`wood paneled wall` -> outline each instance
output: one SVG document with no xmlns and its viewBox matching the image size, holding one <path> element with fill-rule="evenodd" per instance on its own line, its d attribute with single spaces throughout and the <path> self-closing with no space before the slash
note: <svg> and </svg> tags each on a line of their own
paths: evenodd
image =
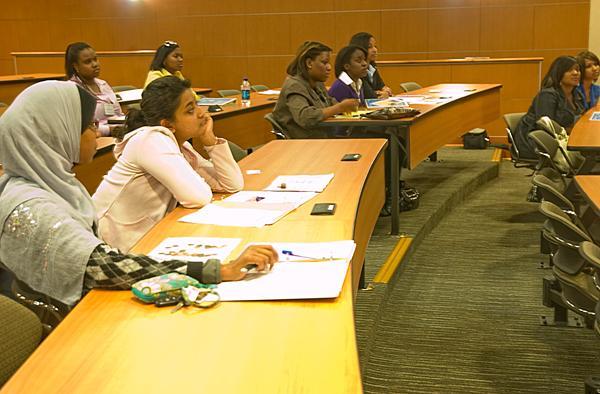
<svg viewBox="0 0 600 394">
<path fill-rule="evenodd" d="M 337 49 L 345 45 L 352 34 L 358 31 L 370 31 L 378 40 L 382 60 L 423 59 L 443 59 L 470 56 L 513 57 L 541 56 L 545 58 L 544 70 L 553 58 L 561 54 L 574 54 L 587 47 L 590 10 L 590 0 L 305 0 L 301 1 L 257 0 L 202 1 L 194 0 L 106 0 L 88 1 L 60 0 L 3 1 L 0 19 L 0 74 L 13 74 L 13 63 L 9 53 L 15 51 L 62 51 L 70 41 L 87 41 L 98 50 L 128 50 L 153 49 L 166 39 L 179 41 L 186 56 L 184 74 L 197 86 L 209 86 L 215 88 L 237 88 L 243 76 L 248 76 L 253 83 L 280 86 L 285 76 L 285 68 L 300 43 L 309 39 L 319 40 Z M 148 59 L 139 57 L 122 64 L 128 71 L 116 70 L 113 62 L 105 62 L 101 76 L 113 85 L 126 84 L 141 85 Z M 18 67 L 20 72 L 61 72 L 61 62 L 54 60 L 37 65 L 35 70 Z M 406 80 L 416 79 L 407 74 Z"/>
</svg>

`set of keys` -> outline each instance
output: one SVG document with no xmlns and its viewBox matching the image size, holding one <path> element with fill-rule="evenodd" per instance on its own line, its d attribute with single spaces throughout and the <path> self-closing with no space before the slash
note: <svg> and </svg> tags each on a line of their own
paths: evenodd
<svg viewBox="0 0 600 394">
<path fill-rule="evenodd" d="M 181 294 L 172 295 L 168 295 L 155 301 L 155 305 L 158 307 L 162 307 L 176 305 L 171 311 L 173 314 L 185 306 L 192 305 L 203 308 L 208 308 L 214 306 L 219 300 L 218 295 L 208 288 L 198 288 L 193 286 L 189 286 L 181 289 Z M 213 294 L 216 296 L 214 300 L 207 301 L 203 301 L 208 294 Z"/>
</svg>

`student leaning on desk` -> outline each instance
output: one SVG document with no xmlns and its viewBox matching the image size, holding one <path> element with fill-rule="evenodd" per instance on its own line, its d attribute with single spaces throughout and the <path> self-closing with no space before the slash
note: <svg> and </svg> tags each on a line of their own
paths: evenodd
<svg viewBox="0 0 600 394">
<path fill-rule="evenodd" d="M 327 129 L 317 127 L 320 122 L 337 114 L 354 111 L 358 106 L 358 99 L 346 99 L 339 103 L 333 98 L 329 96 L 324 86 L 324 82 L 328 79 L 332 67 L 330 63 L 331 49 L 320 42 L 306 41 L 298 50 L 294 59 L 288 66 L 287 71 L 288 75 L 283 85 L 273 113 L 275 120 L 284 127 L 288 134 L 293 138 L 328 138 Z"/>
<path fill-rule="evenodd" d="M 197 105 L 189 82 L 171 75 L 153 81 L 145 88 L 140 105 L 141 110 L 131 110 L 128 114 L 125 127 L 125 134 L 115 146 L 114 151 L 117 161 L 105 177 L 92 197 L 97 210 L 99 235 L 105 242 L 126 252 L 146 233 L 180 202 L 186 208 L 198 208 L 210 203 L 213 191 L 232 193 L 243 188 L 243 175 L 233 156 L 226 140 L 215 136 L 213 130 L 213 120 L 205 110 Z M 207 160 L 197 153 L 188 141 L 192 138 L 201 142 L 211 159 Z"/>
<path fill-rule="evenodd" d="M 111 87 L 107 82 L 98 78 L 100 71 L 100 64 L 97 58 L 95 50 L 88 44 L 83 42 L 77 42 L 68 45 L 65 54 L 65 72 L 68 80 L 75 82 L 90 93 L 96 99 L 95 120 L 97 123 L 97 137 L 106 136 L 110 136 L 112 125 L 108 125 L 108 118 L 123 115 L 121 108 Z"/>
<path fill-rule="evenodd" d="M 22 92 L 0 119 L 0 162 L 4 164 L 5 173 L 0 179 L 0 259 L 3 266 L 36 292 L 42 293 L 69 307 L 73 306 L 91 288 L 127 289 L 138 280 L 170 272 L 177 269 L 205 283 L 214 283 L 227 280 L 238 280 L 246 276 L 242 268 L 255 263 L 259 269 L 266 269 L 277 260 L 277 254 L 271 246 L 253 246 L 248 248 L 236 259 L 224 266 L 216 262 L 206 263 L 188 263 L 177 260 L 158 262 L 144 255 L 126 255 L 102 242 L 95 232 L 95 212 L 90 195 L 72 173 L 73 163 L 88 164 L 96 152 L 96 139 L 93 125 L 95 101 L 86 90 L 71 82 L 46 81 L 33 85 Z"/>
</svg>

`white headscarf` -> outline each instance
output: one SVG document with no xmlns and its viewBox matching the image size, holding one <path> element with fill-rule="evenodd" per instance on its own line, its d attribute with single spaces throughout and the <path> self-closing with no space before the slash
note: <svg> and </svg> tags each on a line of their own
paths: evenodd
<svg viewBox="0 0 600 394">
<path fill-rule="evenodd" d="M 73 304 L 81 295 L 83 277 L 90 254 L 100 242 L 93 233 L 95 213 L 91 197 L 71 171 L 73 164 L 79 161 L 82 122 L 81 117 L 81 101 L 76 84 L 71 82 L 45 81 L 31 86 L 23 91 L 0 118 L 0 160 L 6 173 L 0 178 L 0 261 L 21 280 L 25 282 L 32 288 L 68 304 Z M 17 208 L 27 202 L 40 208 L 33 225 L 27 228 L 28 236 L 16 237 L 12 234 L 5 234 L 5 224 L 11 214 L 19 213 Z"/>
</svg>

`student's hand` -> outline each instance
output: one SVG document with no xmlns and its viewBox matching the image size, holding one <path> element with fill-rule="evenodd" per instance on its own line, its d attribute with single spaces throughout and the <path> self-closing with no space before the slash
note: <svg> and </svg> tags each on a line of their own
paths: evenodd
<svg viewBox="0 0 600 394">
<path fill-rule="evenodd" d="M 239 280 L 245 277 L 246 273 L 244 268 L 249 265 L 256 265 L 256 271 L 261 271 L 265 272 L 270 270 L 273 264 L 274 264 L 278 261 L 278 257 L 277 253 L 273 247 L 269 245 L 254 245 L 249 247 L 235 260 L 225 265 L 221 265 L 221 281 L 232 281 Z"/>
<path fill-rule="evenodd" d="M 386 93 L 389 96 L 387 97 L 392 96 L 393 96 L 392 90 L 388 86 L 384 86 L 382 89 L 382 91 Z"/>
<path fill-rule="evenodd" d="M 390 94 L 385 90 L 381 90 L 376 92 L 378 98 L 381 99 L 386 99 L 390 97 Z"/>
<path fill-rule="evenodd" d="M 359 105 L 359 100 L 355 99 L 345 99 L 339 103 L 340 107 L 340 112 L 344 113 L 347 112 L 352 112 L 357 110 Z"/>
<path fill-rule="evenodd" d="M 212 117 L 207 113 L 209 112 L 204 112 L 202 116 L 199 121 L 200 121 L 200 131 L 198 137 L 200 141 L 203 146 L 211 146 L 217 144 L 218 140 L 213 131 L 213 121 Z"/>
</svg>

